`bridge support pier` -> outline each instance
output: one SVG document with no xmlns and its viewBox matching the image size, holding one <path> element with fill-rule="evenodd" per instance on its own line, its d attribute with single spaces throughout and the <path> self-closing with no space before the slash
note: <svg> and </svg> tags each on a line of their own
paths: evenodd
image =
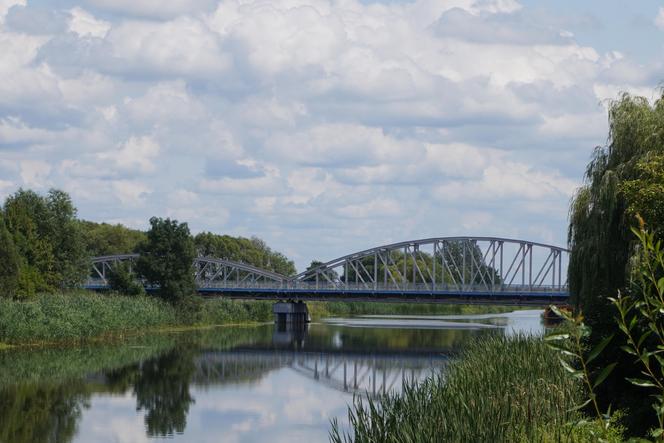
<svg viewBox="0 0 664 443">
<path fill-rule="evenodd" d="M 307 306 L 304 302 L 300 301 L 296 302 L 290 301 L 285 302 L 278 302 L 273 305 L 273 315 L 274 313 L 276 323 L 299 324 L 305 324 L 310 322 Z"/>
</svg>

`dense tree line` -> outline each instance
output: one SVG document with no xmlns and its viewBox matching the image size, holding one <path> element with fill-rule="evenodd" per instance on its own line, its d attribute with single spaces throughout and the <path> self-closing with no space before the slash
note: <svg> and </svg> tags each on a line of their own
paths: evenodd
<svg viewBox="0 0 664 443">
<path fill-rule="evenodd" d="M 86 251 L 89 256 L 101 256 L 108 255 L 132 253 L 137 251 L 138 245 L 146 240 L 146 233 L 142 231 L 128 228 L 120 224 L 113 225 L 105 223 L 98 223 L 82 220 L 79 222 L 83 232 L 83 239 Z"/>
<path fill-rule="evenodd" d="M 279 252 L 274 251 L 258 238 L 234 237 L 207 232 L 192 236 L 187 224 L 168 219 L 152 218 L 150 230 L 146 232 L 128 228 L 119 224 L 97 223 L 78 219 L 76 209 L 67 193 L 52 188 L 46 195 L 39 195 L 33 191 L 21 189 L 7 198 L 0 210 L 0 297 L 27 299 L 38 293 L 46 293 L 61 289 L 77 287 L 85 281 L 90 271 L 90 257 L 137 252 L 142 254 L 133 273 L 125 266 L 118 266 L 110 277 L 112 286 L 126 295 L 143 293 L 141 285 L 136 285 L 136 276 L 160 288 L 159 294 L 172 301 L 181 299 L 185 293 L 193 293 L 193 278 L 191 264 L 195 256 L 211 256 L 238 261 L 286 275 L 296 274 L 293 262 Z"/>
<path fill-rule="evenodd" d="M 50 190 L 46 196 L 41 196 L 31 190 L 19 190 L 5 201 L 1 212 L 0 241 L 0 254 L 3 258 L 1 276 L 3 296 L 22 298 L 30 297 L 37 292 L 48 292 L 59 288 L 75 286 L 83 281 L 87 272 L 87 257 L 81 228 L 76 218 L 76 210 L 68 194 L 58 190 Z"/>
<path fill-rule="evenodd" d="M 614 409 L 621 408 L 627 411 L 626 421 L 632 432 L 640 434 L 654 424 L 650 401 L 644 401 L 644 391 L 625 380 L 631 377 L 641 377 L 633 356 L 622 351 L 625 341 L 620 335 L 615 319 L 619 313 L 609 299 L 620 294 L 641 297 L 634 284 L 640 277 L 638 263 L 639 243 L 631 228 L 638 225 L 637 215 L 643 218 L 646 227 L 658 239 L 664 239 L 664 95 L 652 104 L 645 98 L 625 94 L 609 105 L 609 139 L 606 145 L 595 149 L 585 174 L 585 182 L 574 198 L 570 209 L 569 243 L 571 251 L 569 267 L 570 290 L 575 307 L 583 313 L 586 323 L 592 328 L 591 345 L 617 332 L 618 336 L 594 363 L 598 368 L 614 362 L 618 364 L 611 377 L 600 387 L 599 394 L 604 405 L 612 404 Z M 644 340 L 639 346 L 650 346 L 656 335 L 657 327 L 663 321 L 661 317 L 649 326 L 650 332 L 645 330 L 645 322 L 634 320 L 633 328 L 642 329 Z"/>
<path fill-rule="evenodd" d="M 296 270 L 293 261 L 277 251 L 273 251 L 263 240 L 253 237 L 249 239 L 241 237 L 233 237 L 226 235 L 220 235 L 207 232 L 197 234 L 194 238 L 194 242 L 198 256 L 208 256 L 246 263 L 259 268 L 269 270 L 283 275 L 290 276 L 295 274 Z"/>
</svg>

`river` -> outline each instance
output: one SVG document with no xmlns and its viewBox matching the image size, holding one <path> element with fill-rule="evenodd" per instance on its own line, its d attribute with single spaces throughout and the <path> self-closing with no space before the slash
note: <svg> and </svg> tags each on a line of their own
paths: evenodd
<svg viewBox="0 0 664 443">
<path fill-rule="evenodd" d="M 404 381 L 421 378 L 443 369 L 451 357 L 469 339 L 484 334 L 542 333 L 541 311 L 522 310 L 500 314 L 400 316 L 396 315 L 329 318 L 312 323 L 305 329 L 295 330 L 270 324 L 248 327 L 222 327 L 176 333 L 153 334 L 120 342 L 75 347 L 0 352 L 0 443 L 45 442 L 155 442 L 162 441 L 193 442 L 327 442 L 331 419 L 337 418 L 343 427 L 347 426 L 347 407 L 355 395 L 371 395 L 400 390 Z"/>
</svg>

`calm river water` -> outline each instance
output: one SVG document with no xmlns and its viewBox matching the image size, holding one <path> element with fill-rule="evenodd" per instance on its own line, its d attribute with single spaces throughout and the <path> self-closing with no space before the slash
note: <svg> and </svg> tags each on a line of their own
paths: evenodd
<svg viewBox="0 0 664 443">
<path fill-rule="evenodd" d="M 502 314 L 425 316 L 364 316 L 348 318 L 331 318 L 311 324 L 308 329 L 295 331 L 268 325 L 249 327 L 224 327 L 184 333 L 154 335 L 120 343 L 74 348 L 11 352 L 0 352 L 0 443 L 43 442 L 152 442 L 165 440 L 187 442 L 327 442 L 331 419 L 337 417 L 345 426 L 347 406 L 355 394 L 374 395 L 391 390 L 399 390 L 404 380 L 421 378 L 444 367 L 450 355 L 472 337 L 483 334 L 542 333 L 540 311 L 527 310 Z"/>
</svg>

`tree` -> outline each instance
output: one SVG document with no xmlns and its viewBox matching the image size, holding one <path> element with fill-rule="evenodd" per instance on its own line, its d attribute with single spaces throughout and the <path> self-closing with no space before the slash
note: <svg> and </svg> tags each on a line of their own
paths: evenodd
<svg viewBox="0 0 664 443">
<path fill-rule="evenodd" d="M 650 152 L 637 162 L 635 169 L 636 178 L 624 181 L 619 188 L 628 203 L 626 211 L 630 219 L 635 219 L 639 216 L 648 221 L 650 231 L 657 238 L 664 238 L 664 153 Z"/>
<path fill-rule="evenodd" d="M 328 280 L 333 282 L 339 280 L 339 276 L 337 272 L 333 269 L 329 269 L 322 272 L 326 275 L 319 277 L 319 283 L 327 283 Z M 324 264 L 322 261 L 313 260 L 307 268 L 306 271 L 309 271 L 317 268 Z M 312 274 L 304 278 L 303 281 L 312 282 L 316 281 L 316 274 Z M 324 277 L 327 276 L 327 278 Z"/>
<path fill-rule="evenodd" d="M 249 239 L 241 237 L 233 237 L 226 235 L 219 235 L 208 232 L 196 234 L 194 239 L 196 246 L 197 252 L 199 256 L 209 256 L 246 263 L 256 267 L 275 272 L 288 276 L 296 274 L 294 263 L 282 254 L 271 249 L 267 245 L 264 241 L 256 237 Z"/>
<path fill-rule="evenodd" d="M 127 262 L 119 262 L 110 271 L 108 279 L 110 289 L 124 295 L 137 296 L 145 294 L 144 286 L 137 280 L 135 273 L 131 272 Z"/>
<path fill-rule="evenodd" d="M 630 263 L 633 259 L 638 244 L 630 230 L 637 222 L 635 215 L 643 212 L 646 224 L 661 236 L 664 228 L 662 184 L 662 158 L 664 154 L 664 94 L 652 106 L 646 98 L 624 94 L 609 106 L 609 138 L 606 146 L 596 147 L 585 172 L 585 182 L 572 200 L 568 237 L 570 256 L 568 276 L 571 296 L 576 309 L 582 311 L 587 325 L 592 329 L 589 338 L 591 348 L 619 329 L 615 322 L 616 312 L 609 299 L 619 293 L 632 295 L 630 287 Z M 633 432 L 638 434 L 652 425 L 651 406 L 643 401 L 643 394 L 624 380 L 631 378 L 641 378 L 640 369 L 634 363 L 634 359 L 619 350 L 627 344 L 616 339 L 616 344 L 608 347 L 593 363 L 595 369 L 617 361 L 616 369 L 598 389 L 598 395 L 604 408 L 611 402 L 613 409 L 624 409 L 629 411 L 624 424 Z"/>
<path fill-rule="evenodd" d="M 48 224 L 49 238 L 52 248 L 54 259 L 54 271 L 57 276 L 59 287 L 74 287 L 83 282 L 88 271 L 88 265 L 84 242 L 83 233 L 76 218 L 77 212 L 69 195 L 61 190 L 51 189 L 46 198 L 46 205 L 49 217 Z"/>
<path fill-rule="evenodd" d="M 179 223 L 175 220 L 153 217 L 149 220 L 151 227 L 147 234 L 147 240 L 138 247 L 139 257 L 136 264 L 137 274 L 146 280 L 148 284 L 155 286 L 158 295 L 173 304 L 182 301 L 188 296 L 195 293 L 195 284 L 192 263 L 196 255 L 195 247 L 187 223 Z"/>
<path fill-rule="evenodd" d="M 51 291 L 59 284 L 58 276 L 55 271 L 55 258 L 53 252 L 53 246 L 50 240 L 50 231 L 48 222 L 51 218 L 44 198 L 32 191 L 19 189 L 16 193 L 6 199 L 3 210 L 5 224 L 23 261 L 20 272 L 18 294 L 20 296 L 26 296 L 38 291 Z"/>
<path fill-rule="evenodd" d="M 0 297 L 13 298 L 16 294 L 19 284 L 20 260 L 20 256 L 11 236 L 4 223 L 0 217 Z"/>
<path fill-rule="evenodd" d="M 578 191 L 571 204 L 568 240 L 570 249 L 569 276 L 570 291 L 575 307 L 583 309 L 587 324 L 593 327 L 594 341 L 614 328 L 613 311 L 608 299 L 627 284 L 627 268 L 633 245 L 630 227 L 635 224 L 634 211 L 643 211 L 647 225 L 661 231 L 664 221 L 661 217 L 662 194 L 657 194 L 657 181 L 661 176 L 661 169 L 657 171 L 657 163 L 664 152 L 664 95 L 651 106 L 646 98 L 625 94 L 609 105 L 609 138 L 606 146 L 595 148 L 585 174 L 585 183 Z"/>
<path fill-rule="evenodd" d="M 98 256 L 121 254 L 131 253 L 136 251 L 139 244 L 145 240 L 146 236 L 145 232 L 128 228 L 120 224 L 112 225 L 105 223 L 98 223 L 80 220 L 79 224 L 83 233 L 84 242 L 87 255 L 91 257 Z"/>
</svg>

